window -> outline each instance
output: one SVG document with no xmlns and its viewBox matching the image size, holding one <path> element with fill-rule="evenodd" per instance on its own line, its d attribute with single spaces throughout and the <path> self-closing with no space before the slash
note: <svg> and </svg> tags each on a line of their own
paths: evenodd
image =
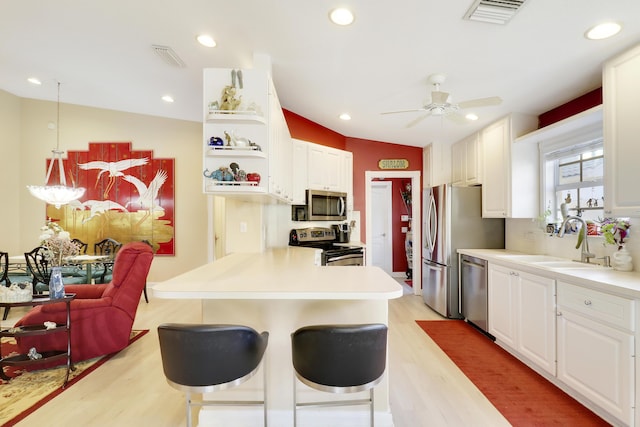
<svg viewBox="0 0 640 427">
<path fill-rule="evenodd" d="M 602 121 L 602 107 L 595 107 L 558 123 L 539 130 L 536 138 L 539 143 L 541 164 L 541 190 L 540 194 L 541 212 L 549 210 L 551 214 L 546 217 L 547 222 L 559 224 L 563 221 L 563 209 L 567 215 L 579 215 L 588 220 L 596 220 L 604 218 L 604 159 Z"/>
<path fill-rule="evenodd" d="M 564 214 L 581 216 L 588 220 L 596 220 L 603 217 L 604 211 L 603 207 L 604 203 L 603 168 L 604 157 L 601 139 L 594 143 L 590 143 L 585 146 L 580 146 L 567 150 L 561 150 L 548 153 L 545 157 L 548 164 L 546 170 L 553 176 L 548 176 L 547 180 L 552 181 L 553 185 L 546 199 L 554 201 L 550 206 L 552 220 L 561 221 L 563 217 L 563 210 L 567 209 Z"/>
</svg>

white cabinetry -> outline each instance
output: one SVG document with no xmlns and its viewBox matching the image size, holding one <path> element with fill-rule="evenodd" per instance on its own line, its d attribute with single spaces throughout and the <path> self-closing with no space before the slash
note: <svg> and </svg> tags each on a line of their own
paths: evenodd
<svg viewBox="0 0 640 427">
<path fill-rule="evenodd" d="M 300 205 L 304 204 L 306 196 L 305 191 L 308 186 L 308 143 L 304 141 L 293 139 L 292 142 L 292 162 L 293 180 L 292 184 L 293 188 L 293 204 Z"/>
<path fill-rule="evenodd" d="M 640 123 L 637 112 L 640 106 L 640 44 L 634 48 L 612 59 L 605 64 L 603 76 L 604 134 L 605 166 L 605 213 L 617 216 L 625 216 L 640 217 L 640 169 L 637 164 L 640 157 L 640 144 L 638 144 L 638 135 L 640 135 Z"/>
<path fill-rule="evenodd" d="M 482 168 L 483 172 L 482 211 L 483 217 L 520 218 L 536 218 L 539 213 L 539 180 L 538 149 L 537 144 L 514 143 L 515 138 L 528 132 L 536 127 L 536 117 L 514 114 L 503 118 L 483 129 L 480 133 L 482 148 Z"/>
<path fill-rule="evenodd" d="M 429 188 L 447 183 L 450 176 L 450 168 L 451 162 L 449 156 L 452 150 L 444 149 L 443 144 L 431 143 L 423 148 L 423 169 L 422 173 L 423 179 L 423 188 Z"/>
<path fill-rule="evenodd" d="M 627 425 L 633 425 L 634 385 L 634 325 L 635 321 L 634 302 L 633 300 L 558 281 L 558 379 Z"/>
<path fill-rule="evenodd" d="M 221 103 L 221 95 L 225 87 L 232 84 L 232 69 L 205 69 L 203 75 L 203 190 L 206 194 L 239 195 L 246 197 L 265 195 L 285 203 L 291 203 L 292 196 L 291 161 L 291 138 L 275 90 L 267 72 L 263 70 L 241 70 L 242 77 L 237 77 L 236 98 L 241 100 L 239 107 L 233 111 L 219 110 L 210 104 L 216 102 Z M 237 181 L 227 174 L 222 177 L 213 173 L 221 168 L 232 169 L 232 164 L 248 174 L 258 174 L 261 181 L 251 180 Z M 212 137 L 222 138 L 224 145 L 209 145 Z M 236 140 L 237 144 L 229 144 L 228 139 Z"/>
<path fill-rule="evenodd" d="M 465 186 L 477 185 L 482 183 L 481 175 L 480 154 L 480 136 L 476 133 L 452 145 L 451 149 L 452 167 L 452 185 Z"/>
<path fill-rule="evenodd" d="M 345 192 L 349 195 L 347 210 L 353 210 L 353 153 L 301 140 L 293 139 L 292 143 L 293 181 L 293 204 L 305 204 L 305 189 L 311 189 Z"/>
<path fill-rule="evenodd" d="M 488 275 L 488 315 L 489 333 L 493 335 L 499 343 L 523 357 L 526 362 L 553 375 L 556 371 L 555 360 L 556 350 L 555 317 L 555 280 L 548 278 L 501 266 L 489 264 Z"/>
<path fill-rule="evenodd" d="M 313 189 L 332 191 L 340 191 L 341 179 L 341 168 L 342 160 L 340 150 L 317 144 L 310 143 L 308 150 L 308 188 Z"/>
</svg>

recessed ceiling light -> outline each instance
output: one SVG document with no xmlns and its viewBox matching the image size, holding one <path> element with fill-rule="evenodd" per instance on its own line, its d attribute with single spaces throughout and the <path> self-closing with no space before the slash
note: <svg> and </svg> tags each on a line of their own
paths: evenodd
<svg viewBox="0 0 640 427">
<path fill-rule="evenodd" d="M 169 95 L 164 95 L 163 97 L 162 95 L 162 100 L 165 102 L 169 103 L 173 103 L 174 101 L 173 97 Z"/>
<path fill-rule="evenodd" d="M 590 29 L 585 33 L 585 37 L 592 40 L 596 40 L 605 39 L 611 37 L 615 35 L 621 31 L 621 25 L 615 22 L 606 22 L 595 26 Z"/>
<path fill-rule="evenodd" d="M 35 85 L 41 85 L 42 83 L 38 78 L 32 77 L 30 78 L 28 78 L 27 81 Z"/>
<path fill-rule="evenodd" d="M 197 41 L 202 45 L 206 47 L 215 47 L 216 43 L 214 39 L 209 35 L 205 34 L 202 34 L 197 36 Z"/>
<path fill-rule="evenodd" d="M 342 120 L 347 121 L 351 120 L 351 116 L 347 113 L 343 113 L 338 117 Z"/>
<path fill-rule="evenodd" d="M 329 15 L 332 22 L 338 25 L 344 26 L 349 25 L 354 22 L 354 17 L 353 13 L 349 10 L 345 8 L 338 8 L 332 10 Z"/>
<path fill-rule="evenodd" d="M 474 113 L 470 113 L 466 115 L 465 118 L 472 121 L 478 120 L 479 117 L 475 114 Z"/>
</svg>

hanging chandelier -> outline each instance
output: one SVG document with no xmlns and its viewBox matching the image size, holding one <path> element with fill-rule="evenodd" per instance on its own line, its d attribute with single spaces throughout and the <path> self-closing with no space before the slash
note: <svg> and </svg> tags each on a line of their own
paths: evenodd
<svg viewBox="0 0 640 427">
<path fill-rule="evenodd" d="M 43 186 L 28 185 L 27 187 L 33 196 L 49 204 L 53 205 L 57 208 L 81 197 L 85 192 L 85 188 L 79 187 L 67 187 L 62 156 L 65 153 L 59 149 L 59 134 L 60 112 L 60 82 L 57 82 L 57 101 L 56 148 L 52 151 L 53 155 L 49 164 L 45 182 Z M 56 185 L 48 185 L 52 170 L 57 158 L 59 174 L 59 183 Z"/>
</svg>

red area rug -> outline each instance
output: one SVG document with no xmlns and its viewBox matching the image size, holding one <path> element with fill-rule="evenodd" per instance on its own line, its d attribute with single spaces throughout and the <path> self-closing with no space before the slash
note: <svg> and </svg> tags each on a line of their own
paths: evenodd
<svg viewBox="0 0 640 427">
<path fill-rule="evenodd" d="M 13 367 L 6 367 L 5 372 L 13 379 L 9 382 L 0 382 L 0 425 L 4 427 L 13 426 L 46 403 L 101 366 L 112 357 L 118 353 L 108 355 L 80 362 L 75 364 L 76 370 L 70 373 L 69 380 L 65 388 L 61 388 L 66 372 L 66 365 L 42 370 L 18 370 Z M 17 347 L 13 338 L 2 338 L 2 357 L 7 356 L 16 351 Z M 135 330 L 131 332 L 130 345 L 146 334 L 149 330 Z"/>
<path fill-rule="evenodd" d="M 527 426 L 560 426 L 564 427 L 609 426 L 605 421 L 501 348 L 464 321 L 456 320 L 443 320 L 439 321 L 415 321 L 436 343 L 514 427 Z"/>
<path fill-rule="evenodd" d="M 412 287 L 412 279 L 407 279 L 406 281 L 405 279 L 405 284 L 407 284 L 407 285 Z"/>
</svg>

